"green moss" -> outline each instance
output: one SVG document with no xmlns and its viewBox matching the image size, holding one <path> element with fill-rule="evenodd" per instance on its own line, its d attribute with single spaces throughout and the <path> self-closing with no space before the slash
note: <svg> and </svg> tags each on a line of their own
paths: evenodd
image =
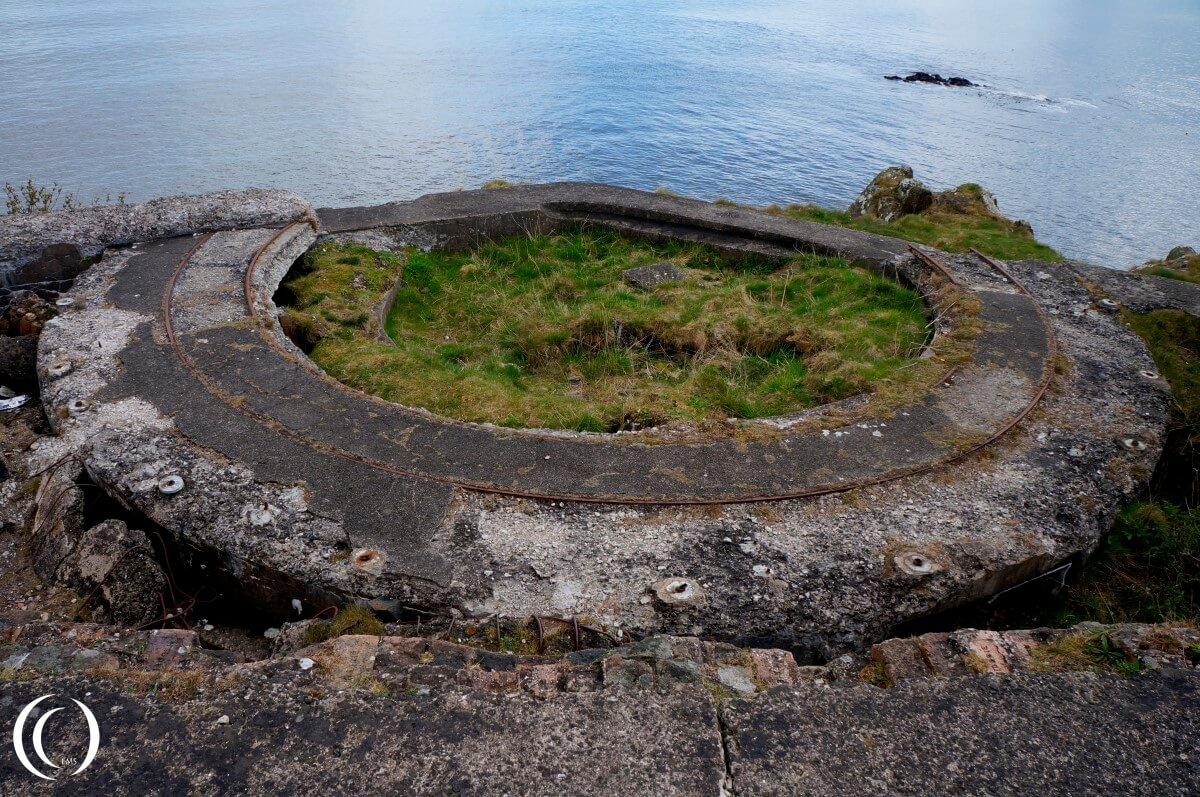
<svg viewBox="0 0 1200 797">
<path fill-rule="evenodd" d="M 285 322 L 303 337 L 318 339 L 309 355 L 336 379 L 383 398 L 465 420 L 518 426 L 600 431 L 686 421 L 772 416 L 876 389 L 920 383 L 942 365 L 915 360 L 927 336 L 923 305 L 916 293 L 870 271 L 837 259 L 803 255 L 788 262 L 723 256 L 697 245 L 634 241 L 606 228 L 587 228 L 546 236 L 522 237 L 485 245 L 470 254 L 409 251 L 401 258 L 356 247 L 321 246 L 310 257 L 311 272 L 288 283 L 295 297 Z M 686 279 L 640 292 L 621 281 L 621 270 L 666 260 L 685 270 Z M 369 312 L 402 270 L 404 276 L 387 321 L 387 332 L 396 345 L 380 341 Z"/>
<path fill-rule="evenodd" d="M 309 627 L 304 634 L 303 641 L 305 645 L 317 644 L 342 635 L 361 635 L 382 636 L 386 634 L 386 629 L 370 610 L 364 607 L 355 606 L 340 610 L 332 620 L 316 623 Z"/>
<path fill-rule="evenodd" d="M 990 256 L 1006 260 L 1031 259 L 1058 261 L 1063 259 L 1060 253 L 1036 240 L 1027 226 L 994 216 L 970 213 L 953 213 L 933 209 L 920 214 L 904 216 L 890 223 L 868 218 L 852 218 L 848 213 L 830 210 L 813 205 L 791 205 L 786 207 L 771 206 L 765 210 L 779 215 L 850 228 L 924 244 L 946 251 L 960 253 L 974 248 Z M 973 184 L 966 184 L 957 190 L 961 191 L 982 188 Z"/>
<path fill-rule="evenodd" d="M 1113 673 L 1125 678 L 1138 674 L 1143 668 L 1141 662 L 1135 657 L 1128 656 L 1115 642 L 1108 631 L 1099 631 L 1092 634 L 1067 634 L 1046 645 L 1041 645 L 1032 651 L 1029 667 L 1035 671 L 1050 672 L 1062 672 L 1088 670 Z"/>
<path fill-rule="evenodd" d="M 702 685 L 711 695 L 716 705 L 720 706 L 724 701 L 736 698 L 738 694 L 719 683 L 704 679 Z"/>
<path fill-rule="evenodd" d="M 869 662 L 859 673 L 859 680 L 880 688 L 887 688 L 893 685 L 890 679 L 887 675 L 884 662 L 882 660 Z"/>
</svg>

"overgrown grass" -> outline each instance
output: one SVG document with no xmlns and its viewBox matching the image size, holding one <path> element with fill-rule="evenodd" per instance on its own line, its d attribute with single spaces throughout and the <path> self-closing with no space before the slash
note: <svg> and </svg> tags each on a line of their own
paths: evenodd
<svg viewBox="0 0 1200 797">
<path fill-rule="evenodd" d="M 325 244 L 310 254 L 311 271 L 288 284 L 296 299 L 286 321 L 293 334 L 314 342 L 310 356 L 335 378 L 379 397 L 469 421 L 488 421 L 507 426 L 612 431 L 670 422 L 770 416 L 829 402 L 888 383 L 893 385 L 923 378 L 926 364 L 914 360 L 928 337 L 922 301 L 914 291 L 841 260 L 804 255 L 788 262 L 724 257 L 698 245 L 634 241 L 606 228 L 587 228 L 546 236 L 516 238 L 483 246 L 469 254 L 409 251 L 401 258 L 360 247 Z M 622 282 L 621 270 L 667 260 L 687 272 L 684 279 L 642 292 Z M 393 344 L 380 340 L 371 309 L 402 268 L 404 277 L 386 324 Z"/>
<path fill-rule="evenodd" d="M 960 253 L 974 248 L 993 257 L 1006 260 L 1031 259 L 1058 261 L 1063 259 L 1060 253 L 1036 240 L 1028 228 L 1000 217 L 971 213 L 956 213 L 933 209 L 920 214 L 904 216 L 892 223 L 866 217 L 853 218 L 847 212 L 832 210 L 809 204 L 781 206 L 773 205 L 764 208 L 765 212 L 826 224 L 846 227 L 932 246 L 945 251 Z"/>
<path fill-rule="evenodd" d="M 1116 643 L 1108 632 L 1100 631 L 1092 634 L 1067 634 L 1046 645 L 1039 646 L 1033 650 L 1029 664 L 1031 670 L 1047 672 L 1062 672 L 1088 670 L 1113 673 L 1125 678 L 1138 674 L 1143 667 L 1140 661 L 1127 655 Z"/>
<path fill-rule="evenodd" d="M 1196 451 L 1200 438 L 1200 319 L 1169 309 L 1140 315 L 1127 313 L 1124 320 L 1145 340 L 1161 374 L 1169 381 L 1174 401 L 1171 425 L 1163 461 L 1155 480 L 1155 493 L 1127 507 L 1118 518 L 1114 528 L 1087 564 L 1078 580 L 1071 584 L 1057 620 L 1066 626 L 1086 619 L 1102 622 L 1200 621 L 1200 511 L 1197 507 Z"/>
<path fill-rule="evenodd" d="M 1087 620 L 1106 623 L 1133 622 L 1195 621 L 1200 618 L 1200 511 L 1183 509 L 1171 503 L 1151 499 L 1137 502 L 1125 508 L 1111 532 L 1095 555 L 1089 560 L 1079 580 L 1069 586 L 1066 601 L 1058 619 L 1060 625 L 1070 625 Z"/>
<path fill-rule="evenodd" d="M 1196 284 L 1200 284 L 1200 255 L 1194 255 L 1182 260 L 1181 267 L 1169 267 L 1161 262 L 1151 262 L 1134 270 L 1138 273 L 1147 274 Z M 1173 264 L 1181 261 L 1172 261 Z"/>
</svg>

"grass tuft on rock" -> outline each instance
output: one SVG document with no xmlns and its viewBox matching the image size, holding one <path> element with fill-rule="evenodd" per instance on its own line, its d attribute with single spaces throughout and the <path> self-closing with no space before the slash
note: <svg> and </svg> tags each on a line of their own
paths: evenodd
<svg viewBox="0 0 1200 797">
<path fill-rule="evenodd" d="M 353 606 L 340 610 L 331 620 L 315 623 L 306 630 L 302 640 L 305 645 L 317 644 L 344 635 L 360 635 L 383 636 L 387 633 L 385 627 L 367 607 Z"/>
<path fill-rule="evenodd" d="M 407 251 L 401 256 L 326 242 L 309 254 L 309 272 L 291 280 L 285 288 L 294 298 L 282 322 L 293 337 L 311 340 L 311 358 L 336 379 L 382 398 L 463 420 L 511 426 L 600 432 L 639 428 L 677 421 L 709 421 L 779 415 L 883 387 L 891 389 L 923 380 L 936 365 L 916 360 L 928 336 L 924 306 L 916 291 L 838 259 L 801 255 L 789 261 L 725 257 L 699 245 L 635 241 L 607 228 L 589 227 L 542 236 L 520 237 L 483 245 L 471 253 Z M 623 282 L 622 270 L 665 261 L 682 269 L 687 278 L 642 291 Z M 390 340 L 381 339 L 373 310 L 402 270 L 403 277 L 385 327 Z"/>
<path fill-rule="evenodd" d="M 993 257 L 1005 260 L 1035 259 L 1055 262 L 1063 259 L 1060 253 L 1036 240 L 1029 226 L 1000 217 L 983 213 L 953 212 L 935 207 L 920 214 L 906 215 L 890 223 L 866 217 L 854 218 L 845 212 L 832 210 L 809 204 L 782 206 L 774 205 L 764 208 L 766 212 L 819 223 L 841 226 L 927 245 L 949 252 L 961 253 L 973 248 Z M 958 192 L 969 191 L 973 183 L 959 187 Z"/>
<path fill-rule="evenodd" d="M 1128 656 L 1113 639 L 1109 632 L 1101 630 L 1090 634 L 1068 634 L 1060 637 L 1048 644 L 1039 646 L 1033 650 L 1029 664 L 1031 670 L 1045 672 L 1063 672 L 1087 670 L 1112 673 L 1126 678 L 1135 675 L 1142 671 L 1142 663 L 1135 657 Z"/>
</svg>

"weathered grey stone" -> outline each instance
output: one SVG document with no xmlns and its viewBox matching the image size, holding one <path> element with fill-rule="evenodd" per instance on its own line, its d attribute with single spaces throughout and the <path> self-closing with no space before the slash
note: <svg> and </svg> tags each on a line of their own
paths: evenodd
<svg viewBox="0 0 1200 797">
<path fill-rule="evenodd" d="M 564 693 L 543 701 L 526 694 L 469 693 L 421 696 L 416 688 L 382 699 L 364 690 L 329 692 L 311 686 L 316 698 L 301 688 L 310 673 L 244 674 L 235 689 L 199 694 L 177 703 L 125 693 L 116 685 L 62 677 L 26 683 L 0 682 L 0 721 L 10 728 L 22 706 L 47 692 L 84 701 L 101 722 L 102 746 L 93 764 L 82 774 L 59 782 L 56 793 L 126 795 L 201 793 L 259 795 L 295 794 L 516 795 L 578 796 L 604 794 L 720 797 L 725 773 L 715 712 L 708 694 L 698 688 L 666 695 L 639 692 L 615 701 L 606 693 Z M 82 722 L 61 722 L 46 751 L 58 759 L 87 749 L 87 726 Z M 11 753 L 0 757 L 0 783 L 6 794 L 35 789 L 34 779 Z"/>
<path fill-rule="evenodd" d="M 311 218 L 311 209 L 301 198 L 287 191 L 262 189 L 221 191 L 198 195 L 161 198 L 142 203 L 99 206 L 49 213 L 0 216 L 0 281 L 9 282 L 16 270 L 37 259 L 46 247 L 56 244 L 72 244 L 85 257 L 97 255 L 106 247 L 213 230 L 281 224 Z"/>
<path fill-rule="evenodd" d="M 1200 765 L 1194 753 L 1200 741 L 1200 673 L 1193 668 L 1123 679 L 1089 673 L 915 680 L 890 689 L 801 687 L 775 690 L 751 700 L 729 700 L 721 708 L 736 793 L 748 797 L 808 795 L 976 794 L 1005 795 L 1195 794 L 1200 788 Z"/>
<path fill-rule="evenodd" d="M 1198 253 L 1192 247 L 1186 246 L 1177 246 L 1170 250 L 1165 259 L 1168 264 L 1172 261 L 1183 260 Z"/>
<path fill-rule="evenodd" d="M 688 274 L 669 261 L 664 261 L 644 266 L 633 268 L 622 271 L 622 278 L 631 285 L 639 289 L 648 290 L 665 283 L 679 281 L 686 279 Z"/>
<path fill-rule="evenodd" d="M 849 207 L 848 212 L 854 217 L 867 216 L 885 221 L 893 221 L 901 216 L 918 213 L 930 207 L 933 202 L 933 194 L 921 181 L 914 179 L 911 166 L 892 166 L 880 172 Z"/>
<path fill-rule="evenodd" d="M 109 520 L 87 529 L 73 550 L 58 567 L 55 576 L 57 580 L 97 600 L 97 618 L 128 626 L 138 626 L 151 621 L 162 613 L 161 593 L 167 582 L 154 556 L 153 550 L 144 533 L 129 529 L 123 521 Z"/>
<path fill-rule="evenodd" d="M 746 695 L 755 693 L 757 689 L 752 673 L 748 667 L 727 665 L 717 668 L 717 679 L 721 685 L 740 694 Z"/>
<path fill-rule="evenodd" d="M 11 280 L 16 287 L 29 286 L 50 289 L 57 289 L 75 278 L 86 266 L 77 246 L 67 243 L 59 243 L 45 247 L 38 258 L 15 269 Z"/>
</svg>

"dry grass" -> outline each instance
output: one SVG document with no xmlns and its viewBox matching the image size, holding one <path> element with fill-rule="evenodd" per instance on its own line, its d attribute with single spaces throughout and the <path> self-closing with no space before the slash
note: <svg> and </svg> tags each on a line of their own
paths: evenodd
<svg viewBox="0 0 1200 797">
<path fill-rule="evenodd" d="M 336 379 L 383 398 L 465 420 L 510 426 L 612 431 L 663 424 L 772 416 L 829 402 L 865 391 L 900 394 L 928 381 L 931 364 L 914 360 L 928 336 L 923 304 L 915 291 L 839 260 L 805 255 L 788 262 L 726 258 L 696 245 L 636 242 L 601 227 L 518 239 L 482 246 L 472 254 L 406 252 L 404 258 L 359 247 L 325 244 L 311 254 L 312 271 L 288 283 L 295 299 L 284 320 L 290 334 L 312 346 L 311 357 Z M 622 269 L 666 260 L 685 270 L 688 279 L 640 292 L 621 282 Z M 371 311 L 402 270 L 404 277 L 386 327 L 395 345 L 381 341 Z M 969 335 L 942 341 L 949 356 Z M 950 310 L 968 318 L 969 307 Z"/>
</svg>

